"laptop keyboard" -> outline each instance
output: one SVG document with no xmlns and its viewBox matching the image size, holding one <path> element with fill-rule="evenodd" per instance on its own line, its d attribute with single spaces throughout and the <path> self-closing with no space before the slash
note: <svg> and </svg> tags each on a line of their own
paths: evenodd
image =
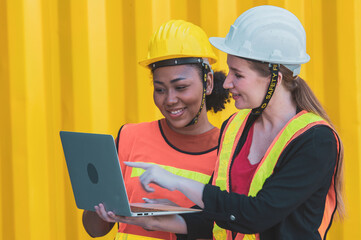
<svg viewBox="0 0 361 240">
<path fill-rule="evenodd" d="M 130 206 L 131 211 L 134 212 L 163 212 L 168 210 L 155 209 L 153 208 L 138 207 L 136 206 Z"/>
</svg>

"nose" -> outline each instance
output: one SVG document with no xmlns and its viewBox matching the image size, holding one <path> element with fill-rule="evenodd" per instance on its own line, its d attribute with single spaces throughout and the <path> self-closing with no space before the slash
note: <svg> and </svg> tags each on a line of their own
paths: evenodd
<svg viewBox="0 0 361 240">
<path fill-rule="evenodd" d="M 226 89 L 232 89 L 234 87 L 233 82 L 230 76 L 230 74 L 228 74 L 223 84 L 223 88 Z"/>
<path fill-rule="evenodd" d="M 172 90 L 169 90 L 168 92 L 165 100 L 167 105 L 173 105 L 177 103 L 178 99 L 176 92 Z"/>
</svg>

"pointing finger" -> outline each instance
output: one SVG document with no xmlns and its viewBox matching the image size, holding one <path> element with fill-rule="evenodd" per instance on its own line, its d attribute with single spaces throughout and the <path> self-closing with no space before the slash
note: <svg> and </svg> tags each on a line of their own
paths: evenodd
<svg viewBox="0 0 361 240">
<path fill-rule="evenodd" d="M 141 183 L 141 184 L 145 191 L 150 192 L 154 192 L 155 190 L 151 187 L 149 185 L 152 181 L 151 176 L 148 176 L 150 175 L 146 173 L 148 172 L 145 173 L 139 177 L 139 179 Z"/>
<path fill-rule="evenodd" d="M 138 168 L 147 169 L 153 165 L 153 164 L 146 163 L 142 162 L 124 162 L 125 165 L 132 167 Z"/>
</svg>

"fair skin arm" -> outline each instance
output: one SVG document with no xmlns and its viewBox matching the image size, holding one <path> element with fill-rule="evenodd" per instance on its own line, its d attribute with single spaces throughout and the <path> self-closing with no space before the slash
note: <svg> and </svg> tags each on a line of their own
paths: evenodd
<svg viewBox="0 0 361 240">
<path fill-rule="evenodd" d="M 171 191 L 177 190 L 181 192 L 189 199 L 194 203 L 200 207 L 204 209 L 204 204 L 202 198 L 203 191 L 205 184 L 186 178 L 173 174 L 156 165 L 152 164 L 145 163 L 139 162 L 123 162 L 127 165 L 131 167 L 141 168 L 146 170 L 139 178 L 143 188 L 148 192 L 152 192 L 155 190 L 149 186 L 150 182 L 156 184 Z"/>
</svg>

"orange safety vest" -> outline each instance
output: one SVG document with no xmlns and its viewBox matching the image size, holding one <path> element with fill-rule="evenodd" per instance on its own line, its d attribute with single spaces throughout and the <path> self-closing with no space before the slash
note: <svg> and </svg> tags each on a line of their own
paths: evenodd
<svg viewBox="0 0 361 240">
<path fill-rule="evenodd" d="M 118 154 L 128 196 L 130 202 L 145 202 L 141 199 L 144 197 L 152 199 L 168 199 L 183 207 L 190 207 L 195 204 L 178 191 L 170 191 L 154 185 L 151 186 L 156 190 L 151 193 L 144 191 L 138 178 L 144 171 L 143 169 L 127 167 L 123 163 L 123 161 L 153 163 L 159 165 L 172 173 L 204 183 L 208 183 L 214 170 L 217 157 L 217 152 L 216 147 L 201 153 L 190 153 L 179 151 L 171 147 L 165 140 L 159 128 L 158 121 L 124 125 L 119 136 L 118 143 Z M 138 226 L 125 224 L 120 223 L 118 233 L 115 239 L 176 239 L 176 235 L 168 232 L 152 231 L 148 231 Z"/>
<path fill-rule="evenodd" d="M 279 157 L 283 151 L 291 141 L 315 125 L 325 125 L 330 126 L 327 122 L 318 115 L 305 111 L 301 111 L 286 124 L 274 140 L 257 168 L 250 185 L 248 196 L 254 197 L 261 189 L 266 179 L 272 174 Z M 245 125 L 250 114 L 250 110 L 242 110 L 235 114 L 231 117 L 226 126 L 222 135 L 219 150 L 219 154 L 213 180 L 213 185 L 219 186 L 221 190 L 226 190 L 230 193 L 229 184 L 229 175 L 231 162 L 236 148 L 244 129 Z M 318 230 L 322 240 L 332 219 L 332 215 L 336 207 L 336 196 L 334 186 L 334 176 L 326 198 L 324 214 L 322 222 Z M 220 240 L 227 239 L 232 240 L 232 232 L 221 228 L 214 223 L 213 235 L 215 239 Z M 237 233 L 235 240 L 260 239 L 259 234 L 247 234 Z M 334 132 L 337 143 L 338 138 Z"/>
</svg>

